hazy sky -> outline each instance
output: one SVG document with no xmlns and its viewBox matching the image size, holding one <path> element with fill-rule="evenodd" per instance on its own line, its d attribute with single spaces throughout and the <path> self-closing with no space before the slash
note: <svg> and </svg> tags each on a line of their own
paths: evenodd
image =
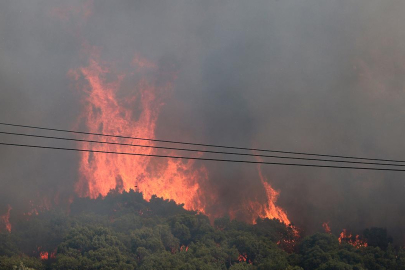
<svg viewBox="0 0 405 270">
<path fill-rule="evenodd" d="M 68 75 L 69 71 L 87 64 L 86 47 L 98 47 L 102 60 L 129 68 L 129 61 L 136 53 L 177 73 L 172 94 L 165 101 L 157 124 L 157 138 L 178 139 L 199 142 L 297 151 L 398 159 L 404 159 L 405 67 L 405 1 L 350 0 L 182 1 L 25 1 L 0 1 L 0 121 L 69 129 L 75 125 L 82 106 L 82 93 L 74 90 L 74 82 Z M 278 204 L 285 209 L 294 223 L 309 231 L 321 228 L 322 222 L 329 221 L 332 229 L 339 230 L 344 227 L 356 229 L 373 226 L 388 227 L 390 233 L 405 237 L 405 219 L 402 215 L 405 209 L 405 174 L 401 173 L 265 166 L 263 171 L 274 187 L 281 192 Z M 58 192 L 67 197 L 77 180 L 78 155 L 74 153 L 12 148 L 0 146 L 0 212 L 5 212 L 8 203 L 15 207 L 50 192 Z M 256 166 L 208 163 L 210 184 L 224 200 L 220 207 L 239 203 L 237 194 L 260 189 Z M 31 140 L 1 135 L 0 141 L 15 142 L 40 142 Z"/>
</svg>

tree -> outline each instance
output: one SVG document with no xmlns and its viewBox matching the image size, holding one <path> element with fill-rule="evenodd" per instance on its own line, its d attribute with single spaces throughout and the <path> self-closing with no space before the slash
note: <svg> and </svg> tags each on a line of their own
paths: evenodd
<svg viewBox="0 0 405 270">
<path fill-rule="evenodd" d="M 388 236 L 387 231 L 386 229 L 382 228 L 376 228 L 375 227 L 368 229 L 364 230 L 363 234 L 367 242 L 368 246 L 377 247 L 378 247 L 384 250 L 387 248 L 389 243 L 392 243 L 392 238 Z"/>
</svg>

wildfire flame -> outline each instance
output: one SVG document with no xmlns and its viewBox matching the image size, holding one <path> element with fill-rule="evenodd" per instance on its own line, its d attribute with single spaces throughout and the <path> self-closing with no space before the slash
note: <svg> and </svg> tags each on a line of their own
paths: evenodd
<svg viewBox="0 0 405 270">
<path fill-rule="evenodd" d="M 331 234 L 331 229 L 329 225 L 329 222 L 324 222 L 322 225 L 323 229 L 324 227 L 325 233 Z"/>
<path fill-rule="evenodd" d="M 180 248 L 180 252 L 184 251 L 187 252 L 189 248 L 190 247 L 182 245 Z"/>
<path fill-rule="evenodd" d="M 261 218 L 278 219 L 286 225 L 290 225 L 291 223 L 287 216 L 286 212 L 280 207 L 276 205 L 277 200 L 279 195 L 279 192 L 272 188 L 267 178 L 264 176 L 260 164 L 257 167 L 259 177 L 262 185 L 265 192 L 266 198 L 266 202 L 264 203 L 257 199 L 250 200 L 246 198 L 242 211 L 244 215 L 249 215 L 250 220 L 248 220 L 251 224 L 256 224 L 256 220 L 259 216 Z M 234 218 L 236 214 L 234 210 L 230 212 L 230 217 Z M 292 228 L 298 236 L 298 231 L 293 227 Z M 258 162 L 262 159 L 257 158 Z"/>
<path fill-rule="evenodd" d="M 246 253 L 242 253 L 244 254 L 239 254 L 238 259 L 239 262 L 249 262 L 247 263 L 252 264 L 252 261 L 247 259 L 249 258 L 248 257 Z"/>
<path fill-rule="evenodd" d="M 39 246 L 38 248 L 37 246 L 38 253 L 39 251 L 39 256 L 41 260 L 55 259 L 56 258 L 56 254 L 57 250 L 56 249 L 52 252 L 45 251 L 41 251 L 41 248 L 43 248 Z"/>
<path fill-rule="evenodd" d="M 186 209 L 204 212 L 204 207 L 200 199 L 199 189 L 200 185 L 208 176 L 204 166 L 195 170 L 193 161 L 184 162 L 180 160 L 169 159 L 156 161 L 149 157 L 135 156 L 82 153 L 80 163 L 80 180 L 75 187 L 79 195 L 95 198 L 100 195 L 104 196 L 112 189 L 124 190 L 135 189 L 142 192 L 146 200 L 150 199 L 152 195 L 174 200 L 178 203 L 182 203 Z M 109 82 L 106 77 L 110 74 L 110 70 L 106 67 L 99 64 L 96 60 L 92 58 L 88 67 L 81 68 L 80 72 L 87 81 L 88 86 L 83 88 L 87 95 L 84 112 L 82 117 L 89 131 L 94 133 L 119 134 L 132 137 L 155 138 L 156 122 L 163 102 L 156 96 L 157 92 L 169 91 L 172 86 L 171 81 L 159 86 L 154 81 L 143 78 L 138 81 L 128 97 L 119 97 L 119 88 L 126 75 L 118 75 L 116 80 Z M 105 151 L 124 152 L 131 152 L 143 154 L 156 154 L 156 149 L 115 145 L 99 145 L 82 142 L 82 148 Z M 151 146 L 155 145 L 152 141 L 133 140 L 129 143 Z M 123 142 L 116 138 L 110 138 L 110 142 Z M 133 110 L 135 106 L 139 111 L 139 115 L 134 115 Z M 140 62 L 139 57 L 132 62 L 135 64 Z M 150 67 L 147 65 L 140 65 L 140 67 Z M 98 139 L 94 135 L 92 139 Z"/>
<path fill-rule="evenodd" d="M 8 209 L 6 214 L 5 214 L 0 217 L 5 227 L 8 232 L 11 232 L 12 227 L 10 222 L 9 220 L 10 216 L 10 212 L 12 209 L 13 208 L 9 205 L 8 204 Z"/>
<path fill-rule="evenodd" d="M 281 208 L 277 206 L 276 207 L 276 203 L 279 195 L 279 192 L 275 191 L 268 182 L 268 180 L 263 174 L 261 168 L 260 164 L 258 167 L 259 176 L 264 188 L 266 192 L 267 200 L 267 204 L 263 206 L 262 205 L 261 214 L 259 211 L 259 217 L 272 219 L 274 218 L 278 219 L 284 223 L 284 224 L 288 225 L 291 223 L 287 216 L 286 212 Z"/>
<path fill-rule="evenodd" d="M 156 79 L 156 74 L 160 75 L 158 66 L 140 56 L 136 55 L 132 62 L 136 71 L 128 74 L 114 74 L 113 70 L 99 61 L 97 56 L 92 56 L 88 66 L 68 72 L 77 81 L 78 89 L 85 93 L 84 110 L 80 118 L 80 124 L 84 124 L 91 133 L 118 134 L 123 136 L 154 139 L 157 120 L 164 101 L 162 97 L 173 88 L 173 75 L 168 81 L 163 83 L 161 78 Z M 178 203 L 183 204 L 185 209 L 193 210 L 210 215 L 206 210 L 208 201 L 212 205 L 214 200 L 212 193 L 202 188 L 208 179 L 207 169 L 203 166 L 197 167 L 193 161 L 186 161 L 171 159 L 158 160 L 150 157 L 107 154 L 97 154 L 82 152 L 80 160 L 80 178 L 75 188 L 78 195 L 93 198 L 106 195 L 109 191 L 114 189 L 120 191 L 133 189 L 142 192 L 146 200 L 150 200 L 153 194 L 166 199 L 171 199 Z M 267 201 L 245 199 L 242 210 L 246 221 L 255 223 L 257 217 L 266 218 L 275 218 L 289 226 L 290 221 L 282 208 L 278 207 L 276 203 L 279 193 L 273 189 L 258 167 L 260 180 L 264 188 Z M 156 149 L 151 148 L 116 145 L 96 144 L 81 142 L 80 148 L 100 151 L 129 152 L 149 155 L 159 153 Z M 108 141 L 118 143 L 122 142 L 148 146 L 154 146 L 155 142 L 140 140 L 126 140 L 110 137 Z M 235 218 L 235 209 L 228 209 L 230 218 Z M 128 87 L 122 91 L 130 81 L 134 87 L 128 92 Z M 89 140 L 101 140 L 96 136 L 88 136 Z M 165 154 L 174 154 L 166 151 Z"/>
<path fill-rule="evenodd" d="M 245 255 L 239 254 L 238 259 L 239 262 L 246 262 L 247 258 L 247 255 Z"/>
<path fill-rule="evenodd" d="M 346 242 L 353 246 L 357 248 L 363 247 L 367 247 L 368 246 L 367 242 L 361 239 L 359 235 L 353 236 L 350 232 L 349 234 L 345 228 L 340 234 L 338 239 L 339 243 Z"/>
<path fill-rule="evenodd" d="M 40 255 L 41 260 L 48 260 L 48 255 L 50 254 L 46 251 L 42 251 L 41 250 Z"/>
</svg>

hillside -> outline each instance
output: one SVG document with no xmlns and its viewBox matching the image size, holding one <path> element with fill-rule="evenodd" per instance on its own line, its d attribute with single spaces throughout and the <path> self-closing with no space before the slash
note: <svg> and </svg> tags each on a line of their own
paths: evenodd
<svg viewBox="0 0 405 270">
<path fill-rule="evenodd" d="M 17 266 L 38 269 L 229 269 L 233 270 L 240 269 L 405 269 L 405 253 L 403 249 L 391 245 L 385 230 L 375 228 L 366 230 L 364 236 L 368 243 L 367 247 L 356 247 L 343 241 L 340 245 L 337 237 L 327 233 L 319 233 L 300 239 L 295 230 L 276 220 L 258 219 L 255 226 L 227 218 L 221 218 L 212 222 L 204 215 L 185 210 L 174 202 L 154 197 L 148 202 L 144 200 L 142 194 L 131 190 L 120 194 L 113 190 L 103 199 L 76 198 L 68 211 L 56 208 L 52 210 L 40 212 L 36 215 L 25 215 L 14 218 L 11 233 L 3 230 L 0 236 L 0 269 L 12 269 Z"/>
</svg>

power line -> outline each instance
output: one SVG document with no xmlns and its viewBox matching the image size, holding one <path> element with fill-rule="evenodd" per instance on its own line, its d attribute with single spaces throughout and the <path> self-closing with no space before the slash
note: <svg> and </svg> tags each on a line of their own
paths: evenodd
<svg viewBox="0 0 405 270">
<path fill-rule="evenodd" d="M 272 155 L 253 154 L 249 153 L 243 153 L 229 152 L 208 150 L 196 149 L 180 148 L 172 147 L 156 146 L 133 144 L 125 143 L 109 142 L 93 140 L 78 139 L 72 138 L 61 137 L 40 135 L 32 134 L 20 133 L 0 131 L 0 135 L 1 134 L 30 137 L 61 140 L 80 142 L 96 143 L 103 144 L 124 146 L 139 147 L 157 149 L 173 150 L 180 151 L 197 152 L 217 154 L 234 155 L 245 156 L 274 158 L 287 159 L 300 160 L 311 161 L 334 162 L 340 163 L 359 164 L 367 165 L 398 166 L 403 167 L 405 164 L 380 163 L 372 162 L 351 161 L 341 160 L 320 159 L 316 158 L 293 157 Z"/>
<path fill-rule="evenodd" d="M 83 152 L 114 154 L 150 157 L 170 158 L 179 159 L 199 160 L 208 161 L 214 161 L 223 162 L 242 163 L 257 164 L 274 165 L 282 165 L 291 166 L 310 167 L 327 168 L 346 169 L 369 170 L 378 171 L 386 171 L 401 172 L 405 172 L 405 169 L 378 168 L 368 167 L 337 166 L 331 165 L 302 164 L 296 163 L 288 163 L 272 162 L 256 161 L 234 160 L 226 159 L 210 158 L 190 157 L 178 156 L 164 155 L 150 154 L 132 153 L 122 152 L 106 151 L 86 149 L 69 148 L 61 147 L 57 147 L 34 145 L 8 143 L 0 142 L 0 145 L 11 146 L 24 147 L 46 149 L 61 150 Z"/>
<path fill-rule="evenodd" d="M 376 161 L 395 162 L 404 163 L 405 160 L 382 159 L 378 158 L 370 158 L 350 156 L 334 155 L 313 153 L 299 152 L 276 150 L 265 149 L 229 146 L 219 145 L 213 144 L 209 144 L 186 142 L 175 141 L 169 140 L 164 140 L 145 138 L 126 136 L 108 134 L 79 131 L 51 128 L 42 127 L 26 125 L 15 124 L 7 123 L 0 122 L 0 125 L 18 127 L 42 130 L 62 132 L 72 133 L 77 134 L 92 135 L 108 137 L 139 140 L 148 141 L 168 143 L 188 145 L 199 146 L 212 147 L 228 149 L 243 150 L 262 152 L 267 152 L 289 154 L 304 155 L 311 156 L 326 157 L 348 159 L 367 160 L 372 161 Z"/>
</svg>

